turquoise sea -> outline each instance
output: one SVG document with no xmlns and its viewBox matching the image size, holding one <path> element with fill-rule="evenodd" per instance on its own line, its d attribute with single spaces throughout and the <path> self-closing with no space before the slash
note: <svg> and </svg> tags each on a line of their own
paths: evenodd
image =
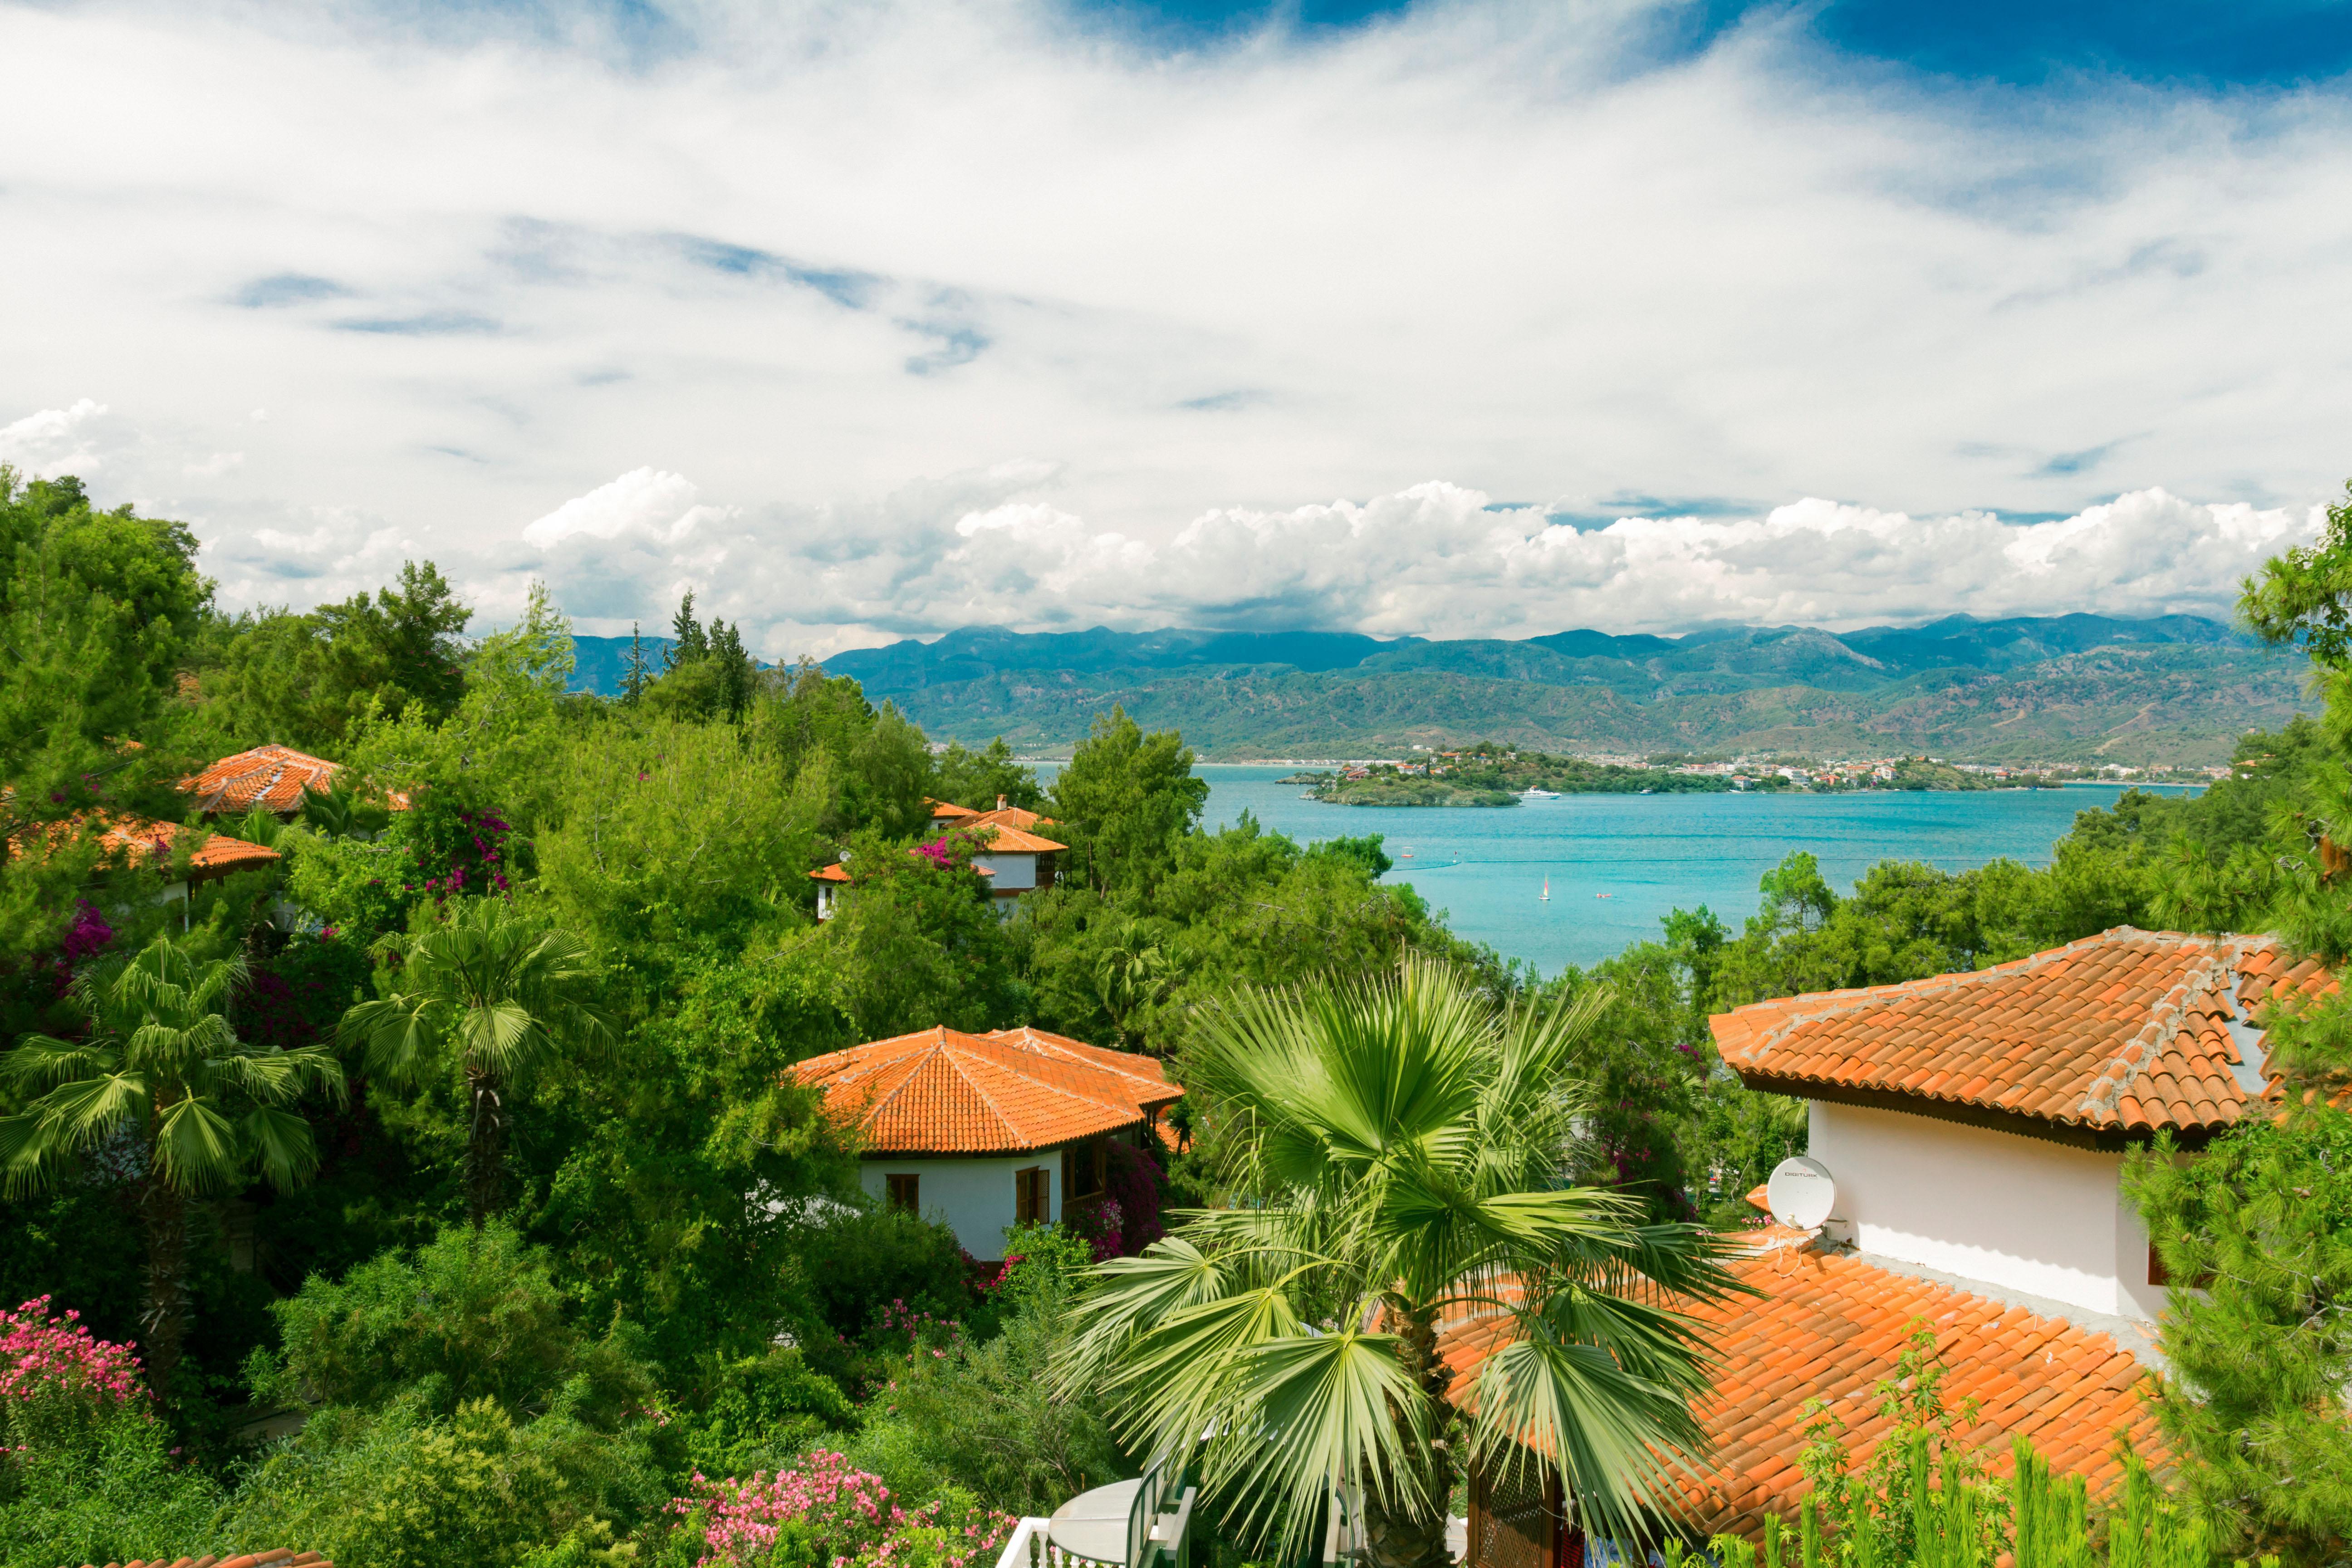
<svg viewBox="0 0 2352 1568">
<path fill-rule="evenodd" d="M 1759 877 L 1792 850 L 1811 850 L 1841 894 L 1876 860 L 1899 857 L 1958 871 L 2003 856 L 2042 867 L 2078 810 L 2112 805 L 2121 786 L 2081 785 L 2034 791 L 1773 795 L 1569 795 L 1503 808 L 1347 807 L 1304 800 L 1300 785 L 1277 783 L 1295 767 L 1211 764 L 1196 769 L 1213 785 L 1204 820 L 1211 825 L 1234 822 L 1246 809 L 1263 824 L 1305 842 L 1379 832 L 1397 867 L 1386 879 L 1412 884 L 1460 935 L 1552 973 L 1566 963 L 1590 964 L 1636 941 L 1659 936 L 1661 918 L 1674 909 L 1706 905 L 1734 928 L 1758 907 Z"/>
</svg>

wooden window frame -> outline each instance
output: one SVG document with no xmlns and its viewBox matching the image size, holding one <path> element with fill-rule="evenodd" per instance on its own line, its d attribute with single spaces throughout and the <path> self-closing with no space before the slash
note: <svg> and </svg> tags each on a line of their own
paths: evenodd
<svg viewBox="0 0 2352 1568">
<path fill-rule="evenodd" d="M 893 1211 L 902 1210 L 920 1215 L 919 1173 L 886 1173 L 887 1206 Z"/>
<path fill-rule="evenodd" d="M 1051 1173 L 1045 1166 L 1040 1165 L 1017 1170 L 1013 1173 L 1015 1224 L 1051 1224 Z"/>
</svg>

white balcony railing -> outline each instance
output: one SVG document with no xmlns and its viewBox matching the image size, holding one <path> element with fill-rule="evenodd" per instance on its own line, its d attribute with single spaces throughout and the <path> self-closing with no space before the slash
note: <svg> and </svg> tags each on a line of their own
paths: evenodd
<svg viewBox="0 0 2352 1568">
<path fill-rule="evenodd" d="M 995 1568 L 1068 1568 L 1081 1561 L 1068 1556 L 1051 1543 L 1049 1537 L 1050 1520 L 1039 1517 L 1024 1517 L 1018 1522 L 1017 1527 L 1003 1547 Z"/>
</svg>

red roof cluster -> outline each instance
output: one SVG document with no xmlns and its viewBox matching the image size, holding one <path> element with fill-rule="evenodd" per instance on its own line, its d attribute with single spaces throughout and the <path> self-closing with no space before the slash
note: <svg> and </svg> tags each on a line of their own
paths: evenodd
<svg viewBox="0 0 2352 1568">
<path fill-rule="evenodd" d="M 2311 992 L 2335 984 L 2316 964 L 2293 963 L 2273 938 L 2242 936 L 2206 937 L 2120 927 L 2011 963 L 1918 981 L 1760 1002 L 1709 1019 L 1723 1058 L 1750 1087 L 1828 1098 L 1839 1093 L 1900 1097 L 1927 1115 L 1937 1105 L 1994 1112 L 2105 1134 L 2209 1133 L 2236 1122 L 2254 1095 L 2239 1079 L 2255 1076 L 2239 1038 L 2272 996 Z"/>
<path fill-rule="evenodd" d="M 1008 805 L 1001 795 L 996 809 L 980 812 L 952 803 L 927 799 L 933 820 L 950 827 L 971 830 L 989 838 L 988 850 L 997 852 L 1054 852 L 1068 847 L 1040 837 L 1033 831 L 1039 825 L 1056 826 L 1056 820 L 1021 807 Z"/>
<path fill-rule="evenodd" d="M 2170 1461 L 2142 1390 L 2143 1370 L 2136 1358 L 2105 1335 L 1843 1256 L 1807 1249 L 1803 1234 L 1777 1227 L 1758 1234 L 1758 1249 L 1734 1266 L 1736 1274 L 1766 1294 L 1714 1303 L 1681 1303 L 1717 1360 L 1712 1394 L 1696 1409 L 1713 1450 L 1699 1476 L 1681 1480 L 1682 1504 L 1704 1531 L 1756 1534 L 1767 1512 L 1791 1520 L 1811 1485 L 1800 1468 L 1810 1401 L 1820 1398 L 1843 1425 L 1851 1464 L 1864 1466 L 1891 1425 L 1878 1411 L 1877 1384 L 1895 1375 L 1900 1357 L 1921 1325 L 1933 1330 L 1947 1409 L 1979 1401 L 1977 1421 L 1956 1436 L 1999 1473 L 2008 1468 L 2011 1438 L 2024 1435 L 2058 1472 L 2084 1474 L 2095 1493 L 2119 1479 L 2118 1436 L 2159 1469 Z M 1512 1320 L 1488 1313 L 1449 1327 L 1438 1342 L 1457 1401 L 1470 1397 L 1477 1368 L 1503 1340 Z"/>
<path fill-rule="evenodd" d="M 866 1152 L 884 1154 L 1016 1153 L 1045 1149 L 1146 1122 L 1182 1093 L 1154 1058 L 1109 1050 L 1026 1027 L 974 1034 L 937 1027 L 810 1058 L 792 1069 L 799 1080 L 823 1089 L 828 1113 L 860 1129 Z"/>
</svg>

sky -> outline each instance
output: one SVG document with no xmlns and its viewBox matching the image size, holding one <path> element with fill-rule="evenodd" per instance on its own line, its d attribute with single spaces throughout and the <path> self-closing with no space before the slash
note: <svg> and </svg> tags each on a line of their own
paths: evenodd
<svg viewBox="0 0 2352 1568">
<path fill-rule="evenodd" d="M 495 625 L 541 580 L 584 633 L 664 627 L 684 591 L 774 658 L 979 626 L 1316 627 L 1454 637 L 1798 622 L 1840 627 L 1968 615 L 2229 613 L 2241 576 L 2314 531 L 2352 468 L 2352 0 L 1935 5 L 1875 0 L 1238 5 L 1050 0 L 442 5 L 430 0 L 0 4 L 0 461 L 193 526 L 225 606 L 312 605 L 390 581 L 404 558 L 434 559 Z"/>
</svg>

